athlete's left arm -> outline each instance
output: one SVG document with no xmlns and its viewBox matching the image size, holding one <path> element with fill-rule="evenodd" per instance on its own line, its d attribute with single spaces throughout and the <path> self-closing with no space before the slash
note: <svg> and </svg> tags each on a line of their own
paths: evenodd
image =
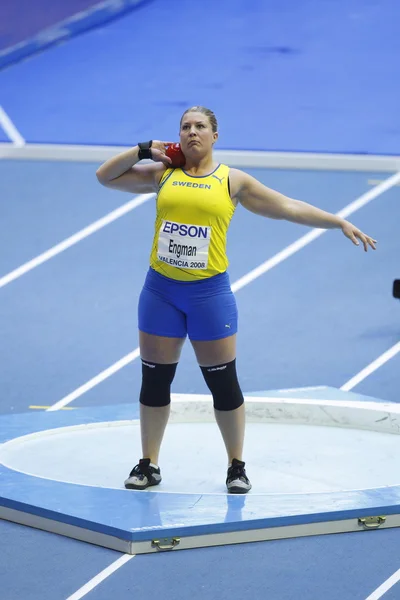
<svg viewBox="0 0 400 600">
<path fill-rule="evenodd" d="M 230 169 L 231 196 L 234 201 L 239 202 L 248 210 L 259 215 L 274 219 L 282 219 L 301 224 L 324 229 L 339 228 L 355 245 L 359 245 L 358 238 L 362 243 L 366 252 L 369 247 L 375 249 L 376 240 L 365 234 L 349 222 L 338 216 L 320 209 L 305 202 L 293 199 L 265 186 L 253 177 L 242 171 L 235 169 Z"/>
</svg>

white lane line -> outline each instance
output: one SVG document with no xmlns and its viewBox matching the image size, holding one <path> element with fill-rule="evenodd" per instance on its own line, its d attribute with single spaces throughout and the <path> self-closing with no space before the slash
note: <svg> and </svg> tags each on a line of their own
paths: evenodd
<svg viewBox="0 0 400 600">
<path fill-rule="evenodd" d="M 362 381 L 400 352 L 400 341 L 393 346 L 381 355 L 343 385 L 339 388 L 344 391 L 349 391 L 351 390 Z"/>
<path fill-rule="evenodd" d="M 118 361 L 78 388 L 47 409 L 46 412 L 56 411 L 64 407 L 115 373 L 139 357 L 140 353 L 139 347 L 135 349 L 135 350 L 128 354 Z"/>
<path fill-rule="evenodd" d="M 397 583 L 400 581 L 400 568 L 378 588 L 371 594 L 365 600 L 378 600 L 390 589 Z"/>
<path fill-rule="evenodd" d="M 145 194 L 140 195 L 118 208 L 66 239 L 29 261 L 4 276 L 0 278 L 0 288 L 8 284 L 72 246 L 114 221 L 121 217 L 155 196 L 155 193 Z"/>
<path fill-rule="evenodd" d="M 83 597 L 90 592 L 101 583 L 108 577 L 134 557 L 135 555 L 124 554 L 105 569 L 98 574 L 78 590 L 65 600 L 79 600 Z"/>
<path fill-rule="evenodd" d="M 0 105 L 0 126 L 2 127 L 6 134 L 16 147 L 21 147 L 25 145 L 25 139 L 21 135 L 7 114 Z"/>
<path fill-rule="evenodd" d="M 303 236 L 251 271 L 235 282 L 232 286 L 232 290 L 235 292 L 273 268 L 294 254 L 329 230 L 321 229 L 314 229 Z M 346 218 L 389 189 L 397 184 L 400 180 L 400 171 L 380 184 L 375 188 L 367 192 L 349 204 L 337 213 L 338 217 Z"/>
<path fill-rule="evenodd" d="M 235 292 L 249 284 L 255 279 L 271 269 L 312 241 L 324 233 L 326 230 L 315 229 L 303 236 L 252 271 L 232 284 L 232 290 Z M 62 408 L 111 375 L 140 356 L 139 347 L 134 350 L 104 371 L 46 410 L 53 411 Z M 357 210 L 369 202 L 400 181 L 400 171 L 386 180 L 374 189 L 364 194 L 337 213 L 344 218 Z"/>
</svg>

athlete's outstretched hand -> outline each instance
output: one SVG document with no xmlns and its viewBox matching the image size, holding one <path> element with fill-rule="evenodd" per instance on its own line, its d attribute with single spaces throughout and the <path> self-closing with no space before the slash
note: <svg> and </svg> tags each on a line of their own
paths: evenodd
<svg viewBox="0 0 400 600">
<path fill-rule="evenodd" d="M 151 148 L 152 160 L 155 162 L 161 162 L 168 166 L 172 164 L 172 160 L 166 155 L 166 151 L 167 147 L 172 145 L 172 142 L 164 142 L 156 140 L 153 140 Z"/>
<path fill-rule="evenodd" d="M 351 240 L 355 245 L 359 245 L 359 241 L 360 239 L 366 252 L 369 246 L 375 250 L 377 241 L 365 234 L 360 230 L 349 222 L 345 220 L 342 226 L 342 230 L 345 236 Z"/>
</svg>

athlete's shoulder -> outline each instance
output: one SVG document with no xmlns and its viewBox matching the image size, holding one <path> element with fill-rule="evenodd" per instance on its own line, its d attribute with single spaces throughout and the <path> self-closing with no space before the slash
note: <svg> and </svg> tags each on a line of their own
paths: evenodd
<svg viewBox="0 0 400 600">
<path fill-rule="evenodd" d="M 229 174 L 231 181 L 237 181 L 241 182 L 246 177 L 246 173 L 243 171 L 239 169 L 235 168 L 230 168 L 229 170 Z"/>
<path fill-rule="evenodd" d="M 228 175 L 231 169 L 229 166 L 223 163 L 219 163 L 214 172 L 217 174 L 219 173 L 217 172 L 221 172 Z"/>
<path fill-rule="evenodd" d="M 159 181 L 159 187 L 161 188 L 163 185 L 174 172 L 175 170 L 174 168 L 170 168 L 166 167 L 164 171 L 161 174 Z"/>
<path fill-rule="evenodd" d="M 229 172 L 230 193 L 232 200 L 236 199 L 246 180 L 248 174 L 241 170 L 235 168 L 231 168 Z"/>
<path fill-rule="evenodd" d="M 218 180 L 220 184 L 225 184 L 226 186 L 228 182 L 229 172 L 229 167 L 226 165 L 222 164 L 218 164 L 215 168 L 208 176 L 208 178 L 214 179 Z"/>
</svg>

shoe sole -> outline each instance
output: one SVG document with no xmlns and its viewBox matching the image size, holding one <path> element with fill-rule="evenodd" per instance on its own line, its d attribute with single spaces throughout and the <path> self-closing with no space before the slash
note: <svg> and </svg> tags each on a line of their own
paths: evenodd
<svg viewBox="0 0 400 600">
<path fill-rule="evenodd" d="M 234 482 L 231 482 L 231 486 L 227 484 L 227 489 L 229 493 L 242 494 L 244 494 L 251 490 L 252 487 L 250 483 L 247 485 L 249 486 L 234 484 Z"/>
<path fill-rule="evenodd" d="M 228 489 L 228 493 L 237 494 L 245 494 L 249 492 L 251 488 L 248 489 L 240 487 L 232 487 Z"/>
<path fill-rule="evenodd" d="M 161 479 L 158 481 L 151 482 L 141 486 L 133 483 L 125 483 L 124 485 L 126 489 L 141 490 L 147 489 L 149 487 L 155 486 L 160 484 L 161 483 Z"/>
</svg>

